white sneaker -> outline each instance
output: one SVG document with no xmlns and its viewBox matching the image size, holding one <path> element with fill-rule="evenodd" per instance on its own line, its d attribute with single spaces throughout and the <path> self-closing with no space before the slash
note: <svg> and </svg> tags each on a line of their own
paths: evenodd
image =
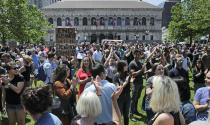
<svg viewBox="0 0 210 125">
<path fill-rule="evenodd" d="M 7 118 L 7 117 L 6 113 L 2 112 L 1 113 L 2 118 Z"/>
</svg>

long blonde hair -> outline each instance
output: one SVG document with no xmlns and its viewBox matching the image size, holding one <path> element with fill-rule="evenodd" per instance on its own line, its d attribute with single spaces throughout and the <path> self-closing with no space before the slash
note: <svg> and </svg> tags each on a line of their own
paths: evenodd
<svg viewBox="0 0 210 125">
<path fill-rule="evenodd" d="M 151 107 L 154 112 L 179 112 L 181 101 L 180 103 L 180 98 L 177 85 L 176 84 L 172 79 L 166 76 L 155 76 L 153 80 L 153 90 L 151 99 L 150 104 Z"/>
<path fill-rule="evenodd" d="M 87 72 L 85 70 L 84 63 L 84 59 L 87 58 L 88 58 L 89 62 L 89 69 L 91 72 L 92 68 L 92 63 L 91 59 L 87 56 L 84 56 L 81 63 L 80 68 L 84 71 L 82 72 Z"/>
</svg>

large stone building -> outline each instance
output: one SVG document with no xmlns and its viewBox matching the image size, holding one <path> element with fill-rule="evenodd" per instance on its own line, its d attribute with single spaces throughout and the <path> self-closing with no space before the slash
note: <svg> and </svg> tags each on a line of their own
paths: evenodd
<svg viewBox="0 0 210 125">
<path fill-rule="evenodd" d="M 58 1 L 62 1 L 60 0 L 27 0 L 31 3 L 29 4 L 33 4 L 36 5 L 39 9 L 54 3 Z"/>
<path fill-rule="evenodd" d="M 181 0 L 166 0 L 164 4 L 162 18 L 162 27 L 164 27 L 168 28 L 168 26 L 171 20 L 171 9 L 177 2 L 181 2 Z"/>
<path fill-rule="evenodd" d="M 162 39 L 163 43 L 165 41 L 167 41 L 167 37 L 169 36 L 168 26 L 171 20 L 171 9 L 177 2 L 181 2 L 181 0 L 166 0 L 164 3 L 162 15 Z"/>
<path fill-rule="evenodd" d="M 47 42 L 55 42 L 55 28 L 60 27 L 71 27 L 76 28 L 76 39 L 79 42 L 87 41 L 92 42 L 99 42 L 103 39 L 119 39 L 127 41 L 150 42 L 156 41 L 157 42 L 161 42 L 162 9 L 158 7 L 148 3 L 142 1 L 132 0 L 115 0 L 105 1 L 107 0 L 99 1 L 94 0 L 90 1 L 85 0 L 81 1 L 63 1 L 55 3 L 43 8 L 45 12 L 46 18 L 48 19 L 49 23 L 53 24 L 53 28 L 48 30 Z"/>
</svg>

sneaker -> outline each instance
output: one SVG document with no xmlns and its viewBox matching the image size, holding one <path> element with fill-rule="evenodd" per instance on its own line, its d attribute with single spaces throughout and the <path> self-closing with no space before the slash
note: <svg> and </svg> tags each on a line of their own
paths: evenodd
<svg viewBox="0 0 210 125">
<path fill-rule="evenodd" d="M 133 116 L 131 113 L 130 118 L 133 122 L 136 122 L 137 121 Z"/>
<path fill-rule="evenodd" d="M 5 118 L 3 119 L 7 118 L 7 117 L 6 113 L 2 112 L 1 113 L 2 118 Z"/>
</svg>

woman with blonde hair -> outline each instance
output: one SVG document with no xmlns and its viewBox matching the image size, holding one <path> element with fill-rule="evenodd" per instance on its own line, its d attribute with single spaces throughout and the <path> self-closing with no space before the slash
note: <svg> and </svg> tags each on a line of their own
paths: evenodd
<svg viewBox="0 0 210 125">
<path fill-rule="evenodd" d="M 98 82 L 95 82 L 93 83 L 96 88 L 96 93 L 92 92 L 85 92 L 83 93 L 78 101 L 76 108 L 79 115 L 75 117 L 72 121 L 71 125 L 95 125 L 94 121 L 96 117 L 102 113 L 103 112 L 101 111 L 106 109 L 102 109 L 102 106 L 100 100 L 100 96 L 102 92 L 102 89 Z M 118 106 L 117 100 L 120 94 L 122 93 L 123 87 L 121 87 L 118 92 L 113 92 L 112 96 L 110 97 L 112 100 L 112 121 L 107 121 L 108 123 L 103 124 L 105 125 L 121 125 L 121 115 L 120 110 Z"/>
<path fill-rule="evenodd" d="M 79 88 L 79 92 L 78 99 L 84 90 L 84 86 L 85 88 L 86 83 L 91 81 L 91 76 L 92 76 L 91 72 L 90 72 L 92 68 L 92 64 L 91 59 L 87 56 L 85 56 L 82 60 L 80 68 L 77 73 L 76 77 L 78 78 L 78 84 L 80 85 Z"/>
<path fill-rule="evenodd" d="M 175 82 L 170 78 L 166 76 L 155 76 L 153 80 L 153 84 L 152 88 L 153 90 L 151 99 L 150 104 L 151 109 L 152 107 L 153 112 L 157 112 L 156 113 L 152 119 L 150 120 L 148 125 L 184 125 L 185 123 L 183 116 L 180 112 L 180 104 L 181 104 L 179 95 L 178 88 Z"/>
</svg>

